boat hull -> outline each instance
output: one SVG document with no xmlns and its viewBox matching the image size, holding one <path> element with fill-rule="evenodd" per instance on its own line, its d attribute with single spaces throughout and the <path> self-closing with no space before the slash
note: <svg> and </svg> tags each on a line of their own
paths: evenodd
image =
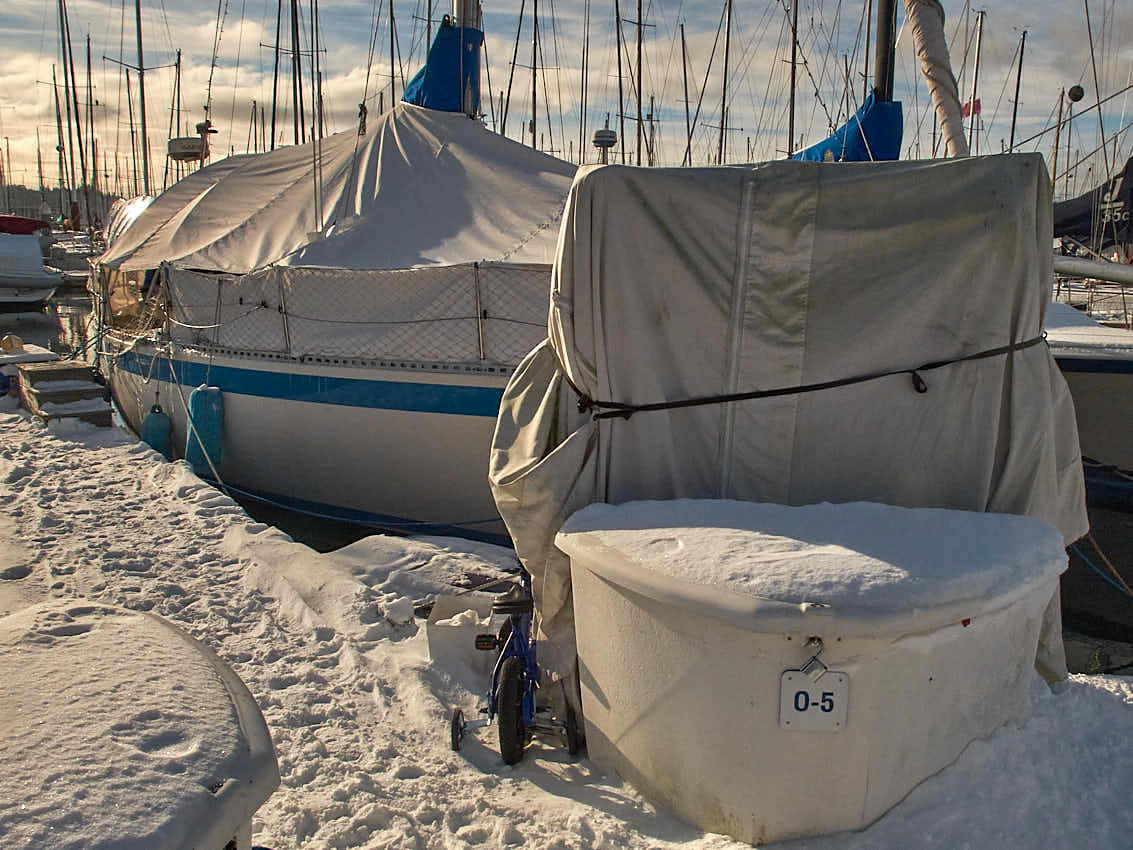
<svg viewBox="0 0 1133 850">
<path fill-rule="evenodd" d="M 26 309 L 42 307 L 49 301 L 56 291 L 57 286 L 25 286 L 0 283 L 0 309 Z"/>
<path fill-rule="evenodd" d="M 509 372 L 501 367 L 488 373 L 475 366 L 462 373 L 397 364 L 350 364 L 343 362 L 302 362 L 271 356 L 255 357 L 180 349 L 171 356 L 156 351 L 152 343 L 141 341 L 110 356 L 103 365 L 125 419 L 136 432 L 149 408 L 158 402 L 171 419 L 175 454 L 183 456 L 186 438 L 186 405 L 191 390 L 202 383 L 221 388 L 223 395 L 223 448 L 216 470 L 221 481 L 232 490 L 288 508 L 347 521 L 411 532 L 465 534 L 498 541 L 507 540 L 487 482 L 488 454 L 500 398 Z M 117 345 L 111 337 L 107 344 L 113 353 Z"/>
<path fill-rule="evenodd" d="M 1133 470 L 1133 440 L 1130 429 L 1133 424 L 1133 351 L 1125 358 L 1102 358 L 1062 355 L 1055 351 L 1055 358 L 1066 381 L 1074 403 L 1082 456 L 1125 470 Z"/>
</svg>

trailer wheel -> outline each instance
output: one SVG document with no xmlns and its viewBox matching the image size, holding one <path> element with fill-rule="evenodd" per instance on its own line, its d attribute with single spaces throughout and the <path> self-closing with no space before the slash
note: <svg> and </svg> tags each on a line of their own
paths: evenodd
<svg viewBox="0 0 1133 850">
<path fill-rule="evenodd" d="M 463 713 L 461 709 L 455 709 L 452 714 L 450 730 L 451 740 L 451 747 L 454 752 L 460 752 L 462 741 L 466 730 L 466 726 Z"/>
<path fill-rule="evenodd" d="M 523 751 L 526 740 L 526 729 L 523 719 L 523 693 L 524 679 L 522 661 L 516 657 L 507 657 L 501 666 L 498 679 L 497 704 L 500 750 L 503 761 L 510 766 L 517 763 L 523 758 Z"/>
</svg>

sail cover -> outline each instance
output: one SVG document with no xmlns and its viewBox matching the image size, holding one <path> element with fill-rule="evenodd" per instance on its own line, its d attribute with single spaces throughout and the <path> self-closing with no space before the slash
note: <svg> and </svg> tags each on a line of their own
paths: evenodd
<svg viewBox="0 0 1133 850">
<path fill-rule="evenodd" d="M 849 121 L 828 138 L 792 156 L 794 160 L 813 161 L 880 161 L 895 160 L 899 158 L 903 127 L 902 108 L 900 102 L 879 101 L 871 90 L 862 106 Z"/>
<path fill-rule="evenodd" d="M 569 678 L 575 655 L 569 564 L 552 542 L 567 516 L 589 503 L 682 498 L 725 498 L 798 505 L 863 501 L 1032 515 L 1057 526 L 1068 543 L 1088 530 L 1074 412 L 1066 384 L 1040 336 L 1052 281 L 1050 185 L 1040 154 L 1016 154 L 943 161 L 839 164 L 780 161 L 750 167 L 647 169 L 613 166 L 580 170 L 567 205 L 552 282 L 548 339 L 522 362 L 505 391 L 491 453 L 490 478 L 496 502 L 534 584 L 541 628 L 549 643 L 540 658 Z M 628 419 L 600 405 L 587 410 L 586 399 L 629 406 L 780 388 L 786 393 L 758 399 L 635 412 Z M 896 370 L 886 377 L 802 393 L 800 387 Z M 1064 656 L 1054 627 L 1051 668 L 1065 674 Z M 917 373 L 925 391 L 911 373 L 918 365 L 986 354 Z"/>
<path fill-rule="evenodd" d="M 242 275 L 274 264 L 359 269 L 395 269 L 486 260 L 525 263 L 552 263 L 563 205 L 576 167 L 487 130 L 482 124 L 459 113 L 442 112 L 402 103 L 373 122 L 364 137 L 351 130 L 311 143 L 260 154 L 231 156 L 190 175 L 154 200 L 101 259 L 102 264 L 125 271 L 155 268 L 165 261 L 196 269 Z"/>
<path fill-rule="evenodd" d="M 1133 209 L 1133 158 L 1131 156 L 1120 173 L 1099 186 L 1075 198 L 1054 204 L 1054 236 L 1059 237 L 1068 237 L 1099 250 L 1118 244 L 1133 243 L 1133 225 L 1130 220 Z"/>
</svg>

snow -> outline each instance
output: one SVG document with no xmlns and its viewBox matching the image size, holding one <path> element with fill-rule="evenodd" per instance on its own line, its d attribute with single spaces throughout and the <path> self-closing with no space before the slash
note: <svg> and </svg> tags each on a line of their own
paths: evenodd
<svg viewBox="0 0 1133 850">
<path fill-rule="evenodd" d="M 424 623 L 409 616 L 413 606 L 440 589 L 449 593 L 504 577 L 513 560 L 508 551 L 449 539 L 411 539 L 375 536 L 334 553 L 320 554 L 255 521 L 230 499 L 199 480 L 181 463 L 169 463 L 122 431 L 78 425 L 44 430 L 1 398 L 0 441 L 0 616 L 31 616 L 27 607 L 42 603 L 108 605 L 160 615 L 209 646 L 237 672 L 260 704 L 277 750 L 283 783 L 254 819 L 254 843 L 282 850 L 297 848 L 684 848 L 692 850 L 737 850 L 744 845 L 693 829 L 648 803 L 628 784 L 568 755 L 559 742 L 536 740 L 515 769 L 501 764 L 492 728 L 467 738 L 460 754 L 448 749 L 448 711 L 456 706 L 473 716 L 486 680 L 458 661 L 443 668 L 429 662 Z M 1073 675 L 1068 689 L 1057 697 L 1036 680 L 1033 717 L 1023 729 L 1008 728 L 970 746 L 955 764 L 928 780 L 868 830 L 789 844 L 796 850 L 847 848 L 1126 848 L 1133 828 L 1127 789 L 1133 781 L 1133 678 Z M 59 812 L 74 809 L 95 789 L 75 780 L 75 768 L 47 749 L 37 769 L 70 778 L 45 789 Z M 7 717 L 0 727 L 5 772 L 21 776 L 28 766 L 8 755 L 20 744 Z M 11 837 L 12 810 L 0 803 L 0 832 L 5 850 L 45 846 Z M 119 730 L 135 737 L 145 732 L 140 720 Z M 112 828 L 101 840 L 86 847 L 112 847 Z M 95 690 L 77 675 L 75 688 Z M 122 773 L 123 783 L 145 781 Z M 104 739 L 106 755 L 118 752 Z"/>
<path fill-rule="evenodd" d="M 1000 596 L 1021 586 L 1062 573 L 1067 561 L 1061 534 L 1054 527 L 1030 517 L 927 508 L 913 509 L 866 502 L 793 506 L 735 501 L 684 499 L 589 505 L 569 518 L 559 535 L 560 548 L 568 548 L 572 555 L 593 545 L 611 551 L 632 565 L 700 585 L 712 585 L 755 598 L 795 604 L 820 603 L 839 609 L 889 613 L 910 607 L 927 608 Z"/>
<path fill-rule="evenodd" d="M 0 771 L 0 818 L 6 846 L 77 848 L 108 846 L 111 836 L 123 850 L 176 850 L 193 845 L 201 824 L 212 824 L 217 848 L 233 836 L 279 783 L 266 731 L 252 712 L 253 726 L 242 725 L 252 706 L 250 695 L 238 687 L 233 694 L 213 655 L 193 644 L 165 621 L 107 605 L 60 598 L 23 608 L 0 619 L 0 662 L 6 674 L 0 682 L 0 702 L 6 709 L 6 729 L 0 752 L 7 769 Z"/>
</svg>

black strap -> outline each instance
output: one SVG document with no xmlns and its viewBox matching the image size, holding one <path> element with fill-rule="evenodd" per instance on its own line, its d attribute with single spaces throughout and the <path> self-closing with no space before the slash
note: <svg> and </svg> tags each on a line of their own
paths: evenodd
<svg viewBox="0 0 1133 850">
<path fill-rule="evenodd" d="M 746 392 L 636 405 L 618 402 L 593 400 L 574 388 L 579 397 L 578 410 L 583 413 L 597 409 L 594 419 L 622 418 L 628 420 L 634 413 L 727 403 L 805 393 L 835 388 L 902 374 L 910 375 L 914 390 L 918 393 L 928 392 L 928 386 L 919 373 L 934 370 L 952 364 L 984 359 L 1032 347 L 1046 341 L 1045 330 L 1041 335 L 1022 342 L 1013 343 L 955 358 L 929 362 L 914 368 L 896 369 L 829 381 L 804 385 Z"/>
</svg>

